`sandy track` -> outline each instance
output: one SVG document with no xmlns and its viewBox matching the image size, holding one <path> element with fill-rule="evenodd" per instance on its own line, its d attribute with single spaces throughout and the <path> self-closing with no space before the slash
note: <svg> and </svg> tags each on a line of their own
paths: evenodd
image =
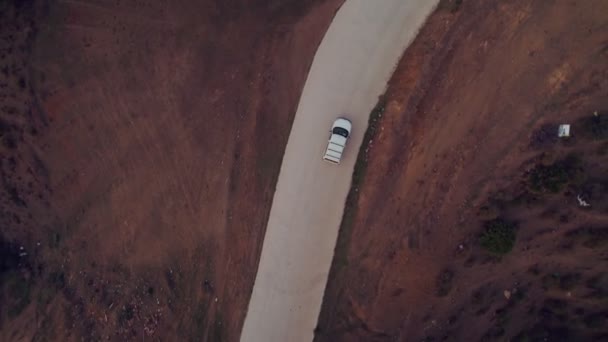
<svg viewBox="0 0 608 342">
<path fill-rule="evenodd" d="M 384 89 L 394 67 L 404 50 L 435 5 L 437 1 L 417 0 L 348 0 L 338 12 L 317 52 L 301 97 L 287 146 L 273 202 L 256 279 L 240 341 L 311 341 L 319 313 L 345 202 L 358 149 L 361 144 L 369 113 Z M 354 130 L 341 165 L 336 167 L 321 161 L 331 122 L 338 116 L 345 116 L 353 122 Z"/>
</svg>

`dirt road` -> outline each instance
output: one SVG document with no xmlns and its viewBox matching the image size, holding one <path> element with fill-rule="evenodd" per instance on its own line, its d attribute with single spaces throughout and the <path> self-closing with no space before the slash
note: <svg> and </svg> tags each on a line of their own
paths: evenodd
<svg viewBox="0 0 608 342">
<path fill-rule="evenodd" d="M 241 337 L 241 341 L 311 341 L 318 317 L 345 201 L 357 152 L 362 140 L 369 114 L 378 97 L 383 91 L 394 67 L 404 49 L 413 38 L 436 2 L 421 0 L 412 1 L 392 0 L 373 1 L 363 0 L 349 0 L 340 8 L 317 52 L 302 95 L 286 150 L 274 197 L 253 292 Z M 321 158 L 327 140 L 330 123 L 338 116 L 344 116 L 353 121 L 354 130 L 341 166 L 322 163 Z"/>
</svg>

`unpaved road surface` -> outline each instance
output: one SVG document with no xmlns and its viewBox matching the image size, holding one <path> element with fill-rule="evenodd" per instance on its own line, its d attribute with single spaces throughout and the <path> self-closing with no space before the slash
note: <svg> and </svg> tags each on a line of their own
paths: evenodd
<svg viewBox="0 0 608 342">
<path fill-rule="evenodd" d="M 417 1 L 387 0 L 378 1 L 350 0 L 343 5 L 336 15 L 317 52 L 300 100 L 286 150 L 274 197 L 253 292 L 241 337 L 241 341 L 311 341 L 319 313 L 347 193 L 349 189 L 352 171 L 370 111 L 383 91 L 395 65 L 404 50 L 435 5 L 435 1 L 421 0 Z M 336 116 L 345 116 L 353 122 L 353 132 L 342 163 L 339 167 L 323 163 L 321 157 L 327 141 L 329 127 Z"/>
</svg>

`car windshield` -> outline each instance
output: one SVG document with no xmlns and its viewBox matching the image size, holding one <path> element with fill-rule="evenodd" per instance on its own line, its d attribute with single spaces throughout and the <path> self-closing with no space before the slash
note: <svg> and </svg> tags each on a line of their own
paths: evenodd
<svg viewBox="0 0 608 342">
<path fill-rule="evenodd" d="M 332 133 L 335 134 L 342 136 L 346 138 L 347 138 L 349 134 L 347 130 L 343 128 L 339 127 L 335 127 L 334 129 L 333 127 Z"/>
</svg>

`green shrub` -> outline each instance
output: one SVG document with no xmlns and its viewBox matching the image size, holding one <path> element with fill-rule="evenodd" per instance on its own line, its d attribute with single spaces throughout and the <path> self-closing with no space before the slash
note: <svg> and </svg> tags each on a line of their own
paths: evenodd
<svg viewBox="0 0 608 342">
<path fill-rule="evenodd" d="M 493 254 L 499 255 L 503 255 L 511 251 L 514 245 L 516 236 L 516 224 L 499 218 L 497 219 L 486 222 L 485 229 L 480 238 L 480 242 L 481 246 Z"/>
<path fill-rule="evenodd" d="M 550 165 L 538 164 L 530 173 L 528 179 L 528 184 L 531 190 L 538 192 L 545 192 L 558 193 L 566 184 L 576 181 L 581 172 L 580 159 L 573 155 L 571 155 Z"/>
<path fill-rule="evenodd" d="M 595 112 L 593 115 L 587 116 L 579 120 L 577 123 L 581 130 L 581 135 L 595 140 L 599 140 L 608 139 L 608 114 Z"/>
</svg>

